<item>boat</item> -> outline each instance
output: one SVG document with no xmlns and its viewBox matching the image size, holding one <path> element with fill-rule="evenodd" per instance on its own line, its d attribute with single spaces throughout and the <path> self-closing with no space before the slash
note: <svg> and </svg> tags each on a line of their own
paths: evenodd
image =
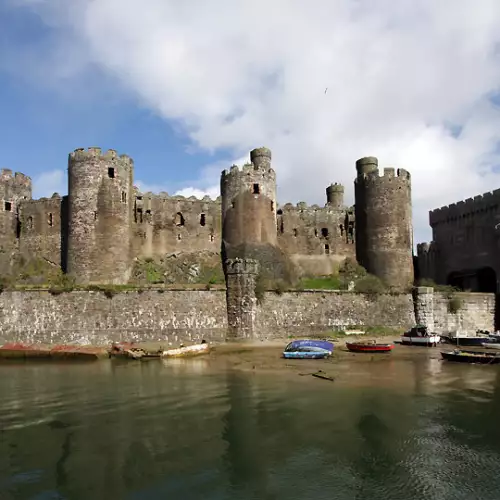
<svg viewBox="0 0 500 500">
<path fill-rule="evenodd" d="M 457 349 L 453 351 L 442 351 L 441 354 L 442 358 L 448 361 L 467 363 L 488 364 L 496 364 L 500 363 L 500 354 L 493 352 L 485 352 L 465 351 Z"/>
<path fill-rule="evenodd" d="M 210 346 L 206 341 L 202 341 L 202 343 L 188 346 L 184 346 L 182 345 L 178 348 L 169 349 L 162 352 L 162 357 L 187 357 L 201 355 L 206 354 L 210 352 Z"/>
<path fill-rule="evenodd" d="M 487 332 L 485 332 L 478 330 L 474 336 L 461 332 L 455 332 L 448 335 L 441 337 L 446 342 L 458 346 L 482 346 L 483 344 L 498 343 L 498 339 L 492 336 Z"/>
<path fill-rule="evenodd" d="M 100 358 L 105 357 L 106 353 L 105 349 L 97 347 L 72 345 L 53 345 L 20 343 L 12 342 L 0 346 L 0 359 L 16 359 L 61 360 L 73 360 L 92 361 Z"/>
<path fill-rule="evenodd" d="M 289 343 L 283 352 L 283 357 L 287 359 L 323 359 L 331 355 L 334 348 L 334 344 L 328 341 L 304 339 L 305 340 L 296 340 Z"/>
<path fill-rule="evenodd" d="M 441 336 L 434 333 L 429 332 L 427 327 L 423 325 L 416 325 L 402 335 L 401 340 L 401 345 L 409 345 L 426 346 L 433 347 L 441 342 Z"/>
<path fill-rule="evenodd" d="M 388 343 L 378 343 L 375 341 L 364 341 L 362 342 L 347 342 L 346 345 L 347 349 L 352 352 L 366 352 L 364 353 L 390 352 L 394 348 L 394 344 Z"/>
<path fill-rule="evenodd" d="M 109 353 L 109 357 L 112 358 L 127 359 L 138 360 L 159 359 L 161 356 L 163 351 L 162 349 L 153 351 L 138 347 L 134 347 L 134 343 L 121 342 L 123 343 L 116 343 L 112 344 Z"/>
<path fill-rule="evenodd" d="M 487 349 L 491 349 L 500 350 L 500 343 L 496 342 L 492 342 L 494 343 L 483 343 L 482 346 L 483 347 Z"/>
</svg>

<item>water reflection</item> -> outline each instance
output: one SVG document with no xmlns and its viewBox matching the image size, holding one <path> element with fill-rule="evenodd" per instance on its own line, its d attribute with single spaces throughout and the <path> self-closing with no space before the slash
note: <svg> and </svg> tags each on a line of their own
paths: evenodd
<svg viewBox="0 0 500 500">
<path fill-rule="evenodd" d="M 495 367 L 460 366 L 440 362 L 435 353 L 411 359 L 355 363 L 343 372 L 335 383 L 294 375 L 248 373 L 214 366 L 209 359 L 150 361 L 145 363 L 98 363 L 84 366 L 38 365 L 0 365 L 0 497 L 20 499 L 43 498 L 100 498 L 273 499 L 389 499 L 466 498 L 496 499 L 500 481 L 495 474 L 500 457 L 500 371 Z"/>
</svg>

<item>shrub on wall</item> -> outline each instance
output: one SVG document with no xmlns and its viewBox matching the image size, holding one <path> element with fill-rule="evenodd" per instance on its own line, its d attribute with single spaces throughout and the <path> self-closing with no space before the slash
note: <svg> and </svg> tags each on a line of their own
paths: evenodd
<svg viewBox="0 0 500 500">
<path fill-rule="evenodd" d="M 451 295 L 448 299 L 448 309 L 450 313 L 455 314 L 463 307 L 463 300 L 459 297 L 455 295 Z"/>
<path fill-rule="evenodd" d="M 358 280 L 355 284 L 355 292 L 360 293 L 371 295 L 382 294 L 388 291 L 387 287 L 382 280 L 377 277 L 373 275 L 368 275 Z"/>
<path fill-rule="evenodd" d="M 259 305 L 263 303 L 265 298 L 265 295 L 267 287 L 267 283 L 265 277 L 260 272 L 256 279 L 254 291 L 257 302 Z"/>
</svg>

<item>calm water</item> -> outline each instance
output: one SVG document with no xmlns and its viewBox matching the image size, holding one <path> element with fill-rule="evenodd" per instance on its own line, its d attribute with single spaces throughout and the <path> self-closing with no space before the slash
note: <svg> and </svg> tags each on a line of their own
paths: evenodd
<svg viewBox="0 0 500 500">
<path fill-rule="evenodd" d="M 121 364 L 105 363 L 78 365 L 0 365 L 0 499 L 243 499 L 371 499 L 499 500 L 500 487 L 500 370 L 496 367 L 458 366 L 423 357 L 418 360 L 360 364 L 333 383 L 308 377 L 251 373 L 215 368 L 202 360 Z"/>
</svg>

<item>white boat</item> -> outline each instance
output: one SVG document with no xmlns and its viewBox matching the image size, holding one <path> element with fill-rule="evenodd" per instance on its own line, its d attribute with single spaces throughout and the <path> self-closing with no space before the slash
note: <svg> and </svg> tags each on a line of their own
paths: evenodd
<svg viewBox="0 0 500 500">
<path fill-rule="evenodd" d="M 500 343 L 484 343 L 483 342 L 482 347 L 489 349 L 493 349 L 500 350 Z"/>
<path fill-rule="evenodd" d="M 441 342 L 441 336 L 434 333 L 428 332 L 427 326 L 418 325 L 405 332 L 401 338 L 401 344 L 406 345 L 435 346 Z"/>
<path fill-rule="evenodd" d="M 178 348 L 171 349 L 163 351 L 162 356 L 165 357 L 180 357 L 195 356 L 205 354 L 210 351 L 210 347 L 208 343 L 200 343 L 202 344 L 197 344 L 189 346 L 182 346 Z"/>
</svg>

